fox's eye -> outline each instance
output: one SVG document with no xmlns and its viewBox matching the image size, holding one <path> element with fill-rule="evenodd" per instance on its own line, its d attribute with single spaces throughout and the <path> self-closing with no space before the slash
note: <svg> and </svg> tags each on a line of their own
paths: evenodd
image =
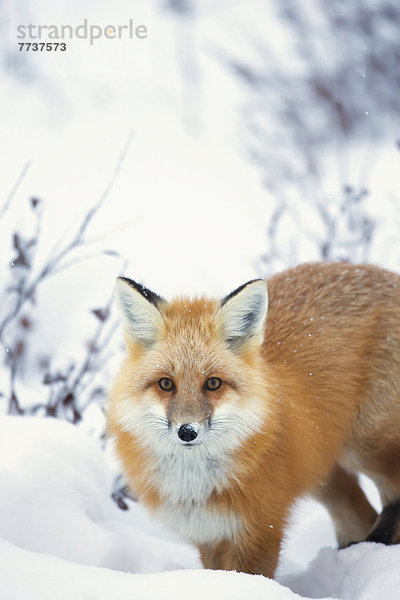
<svg viewBox="0 0 400 600">
<path fill-rule="evenodd" d="M 222 380 L 220 378 L 216 377 L 212 377 L 208 379 L 207 379 L 205 384 L 205 388 L 208 390 L 214 391 L 220 388 L 222 384 Z"/>
<path fill-rule="evenodd" d="M 165 377 L 163 378 L 161 378 L 158 382 L 159 387 L 163 390 L 166 391 L 173 391 L 175 388 L 173 380 L 169 378 Z"/>
</svg>

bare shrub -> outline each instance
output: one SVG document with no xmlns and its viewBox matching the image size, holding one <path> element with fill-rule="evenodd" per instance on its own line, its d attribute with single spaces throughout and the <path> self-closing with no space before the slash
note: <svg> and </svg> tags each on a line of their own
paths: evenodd
<svg viewBox="0 0 400 600">
<path fill-rule="evenodd" d="M 30 198 L 28 202 L 30 227 L 28 234 L 15 229 L 11 236 L 12 256 L 9 265 L 9 276 L 0 298 L 0 343 L 3 351 L 5 371 L 8 375 L 8 381 L 1 384 L 0 395 L 6 402 L 5 411 L 12 415 L 38 414 L 62 418 L 74 423 L 79 422 L 88 406 L 93 400 L 102 405 L 105 397 L 105 382 L 99 382 L 99 375 L 108 357 L 110 342 L 118 325 L 116 320 L 111 317 L 112 294 L 110 289 L 109 296 L 102 306 L 89 309 L 93 323 L 93 335 L 86 344 L 83 356 L 71 361 L 60 370 L 53 367 L 51 357 L 41 357 L 36 363 L 41 371 L 43 386 L 43 400 L 35 403 L 18 396 L 17 381 L 23 362 L 30 350 L 30 335 L 34 326 L 34 316 L 39 290 L 45 281 L 64 270 L 69 269 L 82 261 L 81 253 L 75 251 L 85 248 L 89 243 L 85 237 L 88 227 L 107 199 L 125 160 L 132 138 L 130 134 L 118 160 L 109 182 L 99 200 L 86 212 L 69 240 L 58 243 L 39 269 L 36 264 L 38 247 L 41 239 L 44 204 L 39 198 Z M 5 215 L 19 186 L 27 171 L 25 166 L 14 187 L 0 210 L 0 216 Z M 101 254 L 113 257 L 119 261 L 118 272 L 125 269 L 125 262 L 114 250 L 104 250 Z"/>
</svg>

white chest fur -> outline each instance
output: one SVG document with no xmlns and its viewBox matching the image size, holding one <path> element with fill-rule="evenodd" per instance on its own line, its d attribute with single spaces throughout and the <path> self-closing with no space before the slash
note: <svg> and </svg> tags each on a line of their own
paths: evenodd
<svg viewBox="0 0 400 600">
<path fill-rule="evenodd" d="M 196 544 L 209 544 L 216 543 L 222 540 L 234 540 L 238 533 L 241 525 L 238 515 L 231 512 L 221 511 L 216 507 L 205 504 L 193 504 L 189 506 L 175 505 L 166 502 L 155 511 L 155 516 L 161 520 L 167 527 L 176 532 L 185 539 Z"/>
<path fill-rule="evenodd" d="M 221 459 L 210 456 L 203 446 L 194 447 L 189 449 L 178 446 L 173 446 L 164 454 L 156 456 L 151 470 L 149 474 L 161 497 L 172 504 L 205 503 L 215 489 L 218 493 L 227 487 L 233 475 L 233 466 L 228 458 Z"/>
<path fill-rule="evenodd" d="M 213 491 L 219 492 L 228 486 L 233 474 L 233 466 L 228 458 L 222 459 L 211 458 L 203 446 L 187 449 L 177 446 L 162 456 L 158 455 L 152 470 L 148 475 L 157 489 L 162 499 L 162 504 L 156 511 L 156 515 L 165 525 L 178 533 L 186 539 L 199 544 L 234 539 L 240 527 L 240 518 L 232 511 L 222 511 L 215 505 L 207 502 Z"/>
</svg>

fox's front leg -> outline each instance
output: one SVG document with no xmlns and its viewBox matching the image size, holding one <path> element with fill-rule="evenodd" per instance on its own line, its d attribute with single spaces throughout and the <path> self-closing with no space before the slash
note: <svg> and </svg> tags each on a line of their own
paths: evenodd
<svg viewBox="0 0 400 600">
<path fill-rule="evenodd" d="M 228 550 L 229 546 L 228 542 L 223 541 L 216 544 L 204 545 L 199 546 L 200 554 L 203 566 L 207 569 L 222 570 L 226 567 L 223 566 L 224 560 L 224 556 Z"/>
<path fill-rule="evenodd" d="M 204 567 L 209 569 L 226 570 L 233 570 L 253 574 L 261 574 L 272 579 L 278 562 L 281 539 L 276 537 L 266 536 L 260 539 L 256 539 L 250 544 L 247 542 L 242 541 L 238 543 L 223 541 L 213 545 L 203 545 L 199 547 L 201 557 Z"/>
</svg>

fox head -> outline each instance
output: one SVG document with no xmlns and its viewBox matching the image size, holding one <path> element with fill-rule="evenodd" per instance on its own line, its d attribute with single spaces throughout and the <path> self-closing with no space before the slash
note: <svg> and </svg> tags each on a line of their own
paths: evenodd
<svg viewBox="0 0 400 600">
<path fill-rule="evenodd" d="M 109 417 L 116 427 L 130 433 L 143 447 L 158 452 L 168 452 L 172 447 L 181 448 L 180 452 L 205 450 L 210 457 L 218 451 L 229 452 L 246 438 L 259 431 L 265 418 L 265 402 L 263 395 L 262 369 L 258 368 L 264 335 L 268 304 L 267 282 L 260 279 L 247 282 L 220 301 L 202 297 L 191 300 L 182 298 L 168 302 L 143 286 L 129 279 L 120 277 L 117 281 L 116 298 L 120 311 L 127 350 L 127 356 L 116 382 L 111 398 Z"/>
</svg>

